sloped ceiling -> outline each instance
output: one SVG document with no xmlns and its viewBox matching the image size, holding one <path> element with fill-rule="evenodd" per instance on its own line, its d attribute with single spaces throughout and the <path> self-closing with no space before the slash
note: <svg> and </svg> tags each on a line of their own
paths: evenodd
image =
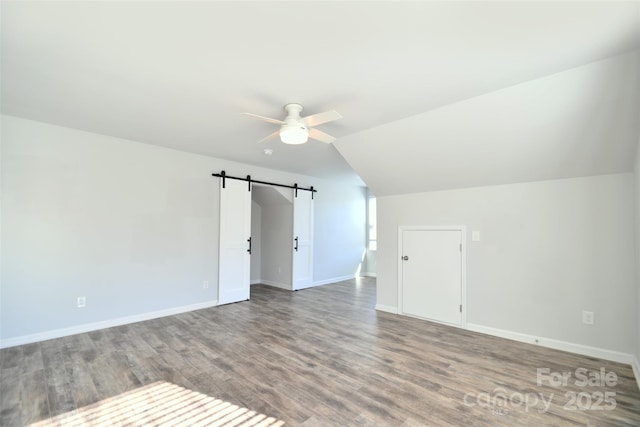
<svg viewBox="0 0 640 427">
<path fill-rule="evenodd" d="M 605 174 L 632 171 L 640 121 L 640 53 L 630 53 L 562 72 L 449 105 L 344 137 L 338 144 L 338 148 L 376 195 L 384 195 Z"/>
<path fill-rule="evenodd" d="M 2 11 L 2 113 L 138 141 L 308 175 L 366 183 L 378 195 L 627 171 L 638 139 L 638 50 L 640 46 L 640 2 L 268 2 L 152 2 L 45 2 L 2 1 Z M 256 142 L 276 129 L 272 126 L 239 114 L 244 111 L 272 117 L 283 117 L 282 105 L 297 101 L 305 106 L 304 116 L 336 108 L 345 118 L 320 127 L 339 139 L 333 146 L 315 142 L 289 147 L 274 139 L 260 145 Z M 263 148 L 274 148 L 273 156 L 264 156 Z"/>
<path fill-rule="evenodd" d="M 252 200 L 262 207 L 277 205 L 293 205 L 292 190 L 285 190 L 281 188 L 269 186 L 253 185 L 252 190 Z"/>
</svg>

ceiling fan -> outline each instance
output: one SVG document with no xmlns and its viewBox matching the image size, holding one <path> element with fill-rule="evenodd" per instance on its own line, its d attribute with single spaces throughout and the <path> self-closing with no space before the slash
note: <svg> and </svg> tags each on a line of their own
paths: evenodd
<svg viewBox="0 0 640 427">
<path fill-rule="evenodd" d="M 303 110 L 302 104 L 290 103 L 283 107 L 287 113 L 287 117 L 283 120 L 274 119 L 250 113 L 242 113 L 267 122 L 281 125 L 280 129 L 276 131 L 260 141 L 261 142 L 265 141 L 279 134 L 281 141 L 287 144 L 304 144 L 309 138 L 323 142 L 328 144 L 334 142 L 335 138 L 313 127 L 315 126 L 343 118 L 336 110 L 320 113 L 305 117 L 301 117 L 300 114 Z"/>
</svg>

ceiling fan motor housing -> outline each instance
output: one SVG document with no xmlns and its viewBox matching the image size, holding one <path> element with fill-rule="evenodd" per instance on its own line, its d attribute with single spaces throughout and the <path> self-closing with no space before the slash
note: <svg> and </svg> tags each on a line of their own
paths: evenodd
<svg viewBox="0 0 640 427">
<path fill-rule="evenodd" d="M 300 115 L 303 110 L 303 106 L 301 104 L 293 103 L 289 103 L 284 106 L 284 110 L 288 113 L 288 117 L 295 118 L 299 119 L 301 117 Z"/>
<path fill-rule="evenodd" d="M 284 106 L 285 111 L 287 111 L 288 115 L 285 119 L 285 124 L 282 125 L 280 132 L 281 142 L 294 145 L 306 143 L 309 135 L 309 131 L 308 129 L 301 120 L 300 114 L 303 109 L 302 105 L 293 103 L 291 103 Z"/>
</svg>

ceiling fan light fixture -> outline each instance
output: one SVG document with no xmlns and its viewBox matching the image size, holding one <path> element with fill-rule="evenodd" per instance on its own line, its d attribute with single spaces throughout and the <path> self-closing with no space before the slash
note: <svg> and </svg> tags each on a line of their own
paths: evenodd
<svg viewBox="0 0 640 427">
<path fill-rule="evenodd" d="M 280 130 L 275 132 L 258 142 L 263 142 L 279 134 L 280 138 L 283 143 L 296 145 L 305 143 L 310 139 L 319 141 L 328 144 L 334 143 L 335 138 L 315 128 L 315 126 L 334 121 L 343 118 L 336 110 L 327 111 L 309 116 L 301 117 L 300 114 L 303 110 L 303 105 L 292 103 L 283 106 L 287 114 L 284 120 L 275 119 L 250 113 L 242 113 L 266 122 L 281 125 Z"/>
<path fill-rule="evenodd" d="M 280 131 L 280 138 L 283 143 L 294 145 L 302 144 L 308 141 L 309 131 L 303 126 L 293 126 L 283 125 Z"/>
</svg>

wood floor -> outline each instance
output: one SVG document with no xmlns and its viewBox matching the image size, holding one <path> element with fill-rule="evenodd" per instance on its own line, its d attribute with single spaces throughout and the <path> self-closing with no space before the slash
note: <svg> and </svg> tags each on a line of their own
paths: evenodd
<svg viewBox="0 0 640 427">
<path fill-rule="evenodd" d="M 251 301 L 222 306 L 124 326 L 1 350 L 1 425 L 184 425 L 263 426 L 422 426 L 640 426 L 640 394 L 630 366 L 514 342 L 415 319 L 375 311 L 375 280 L 358 279 L 292 293 L 262 285 L 252 286 Z M 537 385 L 537 368 L 549 369 L 548 373 L 571 372 L 567 385 L 554 386 L 546 375 L 542 385 Z M 603 369 L 618 376 L 615 382 L 609 374 L 609 385 L 595 384 L 581 386 L 575 382 L 585 373 L 592 378 Z"/>
</svg>

